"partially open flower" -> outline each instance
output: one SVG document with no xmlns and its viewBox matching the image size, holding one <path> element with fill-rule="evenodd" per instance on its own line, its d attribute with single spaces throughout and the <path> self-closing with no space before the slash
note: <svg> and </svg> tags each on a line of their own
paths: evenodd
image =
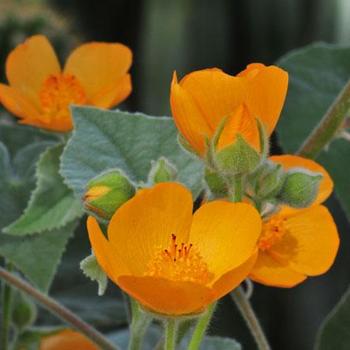
<svg viewBox="0 0 350 350">
<path fill-rule="evenodd" d="M 332 217 L 327 208 L 321 204 L 332 193 L 333 183 L 327 171 L 314 161 L 290 155 L 272 157 L 269 159 L 280 164 L 287 170 L 296 167 L 303 167 L 311 171 L 317 172 L 323 175 L 320 185 L 318 194 L 312 206 L 305 209 L 293 209 L 285 206 L 277 213 L 267 218 L 263 224 L 262 232 L 258 242 L 259 252 L 255 266 L 250 274 L 250 278 L 263 284 L 279 287 L 292 287 L 304 281 L 307 277 L 323 274 L 332 266 L 339 247 L 339 238 L 336 226 Z"/>
<path fill-rule="evenodd" d="M 175 316 L 193 314 L 201 312 L 210 304 L 235 288 L 249 273 L 255 261 L 257 240 L 261 230 L 261 219 L 259 213 L 250 204 L 215 201 L 205 204 L 192 215 L 192 195 L 186 188 L 176 183 L 161 183 L 150 189 L 141 190 L 130 200 L 117 210 L 108 225 L 108 239 L 104 235 L 95 218 L 89 217 L 87 222 L 90 241 L 97 260 L 110 279 L 138 301 L 146 308 L 156 313 Z"/>
<path fill-rule="evenodd" d="M 98 350 L 98 347 L 95 345 L 88 339 L 80 333 L 69 329 L 65 329 L 61 331 L 52 335 L 47 336 L 43 337 L 40 343 L 40 350 Z"/>
<path fill-rule="evenodd" d="M 218 141 L 219 150 L 235 142 L 236 135 L 240 133 L 249 144 L 256 149 L 260 149 L 259 133 L 256 118 L 261 120 L 268 134 L 271 134 L 277 122 L 286 96 L 288 81 L 288 74 L 283 70 L 275 66 L 265 66 L 261 64 L 251 64 L 246 69 L 236 76 L 231 76 L 218 69 L 206 69 L 193 72 L 187 75 L 179 82 L 175 73 L 171 87 L 171 107 L 174 120 L 180 132 L 190 145 L 200 156 L 204 156 L 206 147 L 206 138 L 211 138 L 225 118 L 225 126 Z"/>
<path fill-rule="evenodd" d="M 54 51 L 46 37 L 41 35 L 37 35 L 28 39 L 22 44 L 16 47 L 9 55 L 6 62 L 6 74 L 9 85 L 0 84 L 0 101 L 9 111 L 21 119 L 21 123 L 31 125 L 50 130 L 63 132 L 71 130 L 72 124 L 69 108 L 70 104 L 83 105 L 91 105 L 104 108 L 108 108 L 116 105 L 125 99 L 131 92 L 131 80 L 128 72 L 132 59 L 132 54 L 129 48 L 119 43 L 100 43 L 96 42 L 83 44 L 72 52 L 62 71 Z"/>
</svg>

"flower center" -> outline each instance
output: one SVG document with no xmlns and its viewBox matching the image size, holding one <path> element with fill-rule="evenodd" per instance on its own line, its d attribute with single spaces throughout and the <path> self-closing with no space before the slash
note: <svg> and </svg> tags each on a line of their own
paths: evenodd
<svg viewBox="0 0 350 350">
<path fill-rule="evenodd" d="M 207 284 L 213 276 L 209 271 L 208 267 L 197 249 L 191 244 L 181 243 L 179 246 L 176 241 L 176 237 L 173 233 L 170 239 L 170 243 L 168 249 L 160 249 L 151 260 L 148 264 L 146 275 L 150 276 L 166 278 L 175 281 L 187 281 L 202 284 Z"/>
<path fill-rule="evenodd" d="M 267 220 L 269 221 L 264 222 L 261 235 L 258 244 L 259 249 L 263 251 L 270 249 L 274 245 L 279 242 L 286 233 L 287 229 L 285 224 L 286 218 L 279 216 L 275 216 Z"/>
<path fill-rule="evenodd" d="M 39 93 L 41 106 L 44 114 L 52 118 L 62 119 L 63 118 L 69 118 L 70 115 L 69 110 L 69 104 L 82 104 L 86 103 L 86 95 L 84 90 L 77 78 L 73 75 L 69 74 L 57 74 L 53 75 L 50 75 L 44 82 Z"/>
</svg>

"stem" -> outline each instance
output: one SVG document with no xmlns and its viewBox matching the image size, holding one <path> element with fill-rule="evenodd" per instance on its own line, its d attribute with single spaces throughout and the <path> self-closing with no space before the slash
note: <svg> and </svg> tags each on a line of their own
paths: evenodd
<svg viewBox="0 0 350 350">
<path fill-rule="evenodd" d="M 296 154 L 309 158 L 314 159 L 322 150 L 334 137 L 343 126 L 345 119 L 350 108 L 350 80 L 349 80 L 332 104 L 318 124 L 304 142 Z"/>
<path fill-rule="evenodd" d="M 173 319 L 170 318 L 166 320 L 165 329 L 165 345 L 164 349 L 167 350 L 175 350 L 177 326 L 176 321 L 177 320 Z"/>
<path fill-rule="evenodd" d="M 141 310 L 139 306 L 135 300 L 131 299 L 130 300 L 132 319 L 130 326 L 130 340 L 128 348 L 130 350 L 137 350 L 141 349 L 142 344 L 142 340 L 148 327 L 151 323 L 152 319 L 148 314 Z"/>
<path fill-rule="evenodd" d="M 190 342 L 188 348 L 188 350 L 197 350 L 199 349 L 204 336 L 213 314 L 216 306 L 216 303 L 212 303 L 208 308 L 204 314 L 200 317 L 198 321 L 194 331 Z"/>
<path fill-rule="evenodd" d="M 233 300 L 236 304 L 246 322 L 249 329 L 255 340 L 259 350 L 269 350 L 271 349 L 267 341 L 266 337 L 250 303 L 241 287 L 237 287 L 235 290 L 230 293 Z"/>
<path fill-rule="evenodd" d="M 4 282 L 2 288 L 2 300 L 3 310 L 2 314 L 1 333 L 0 348 L 4 350 L 8 350 L 9 346 L 9 336 L 11 320 L 12 303 L 13 291 L 10 285 L 9 285 Z M 11 272 L 13 268 L 12 264 L 7 263 L 7 270 Z"/>
<path fill-rule="evenodd" d="M 81 319 L 65 307 L 50 297 L 37 290 L 28 283 L 20 278 L 8 272 L 4 268 L 0 267 L 0 278 L 4 280 L 8 284 L 28 294 L 41 305 L 83 334 L 93 342 L 104 350 L 118 350 L 118 348 L 114 345 L 99 332 Z"/>
<path fill-rule="evenodd" d="M 234 202 L 240 202 L 242 201 L 243 193 L 243 180 L 242 176 L 238 175 L 237 174 L 234 178 L 233 183 L 233 192 L 231 195 L 231 201 Z"/>
</svg>

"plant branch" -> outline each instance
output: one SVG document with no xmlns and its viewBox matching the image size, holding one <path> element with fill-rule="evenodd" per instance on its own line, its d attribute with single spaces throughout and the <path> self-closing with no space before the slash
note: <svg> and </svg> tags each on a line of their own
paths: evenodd
<svg viewBox="0 0 350 350">
<path fill-rule="evenodd" d="M 247 324 L 247 325 L 251 332 L 255 340 L 259 350 L 269 350 L 271 349 L 269 345 L 265 335 L 259 322 L 249 301 L 242 288 L 243 287 L 238 287 L 234 290 L 230 294 L 233 300 L 236 304 Z"/>
<path fill-rule="evenodd" d="M 118 350 L 117 346 L 113 345 L 110 341 L 94 328 L 85 322 L 68 309 L 50 297 L 39 291 L 33 287 L 28 283 L 20 278 L 8 272 L 4 268 L 0 267 L 0 278 L 4 280 L 8 284 L 24 292 L 33 298 L 37 302 L 52 313 L 83 334 L 102 349 L 105 350 Z"/>
<path fill-rule="evenodd" d="M 350 109 L 350 79 L 334 101 L 318 124 L 304 142 L 297 152 L 297 154 L 312 159 L 316 158 L 321 151 L 329 144 L 343 126 L 348 112 Z"/>
</svg>

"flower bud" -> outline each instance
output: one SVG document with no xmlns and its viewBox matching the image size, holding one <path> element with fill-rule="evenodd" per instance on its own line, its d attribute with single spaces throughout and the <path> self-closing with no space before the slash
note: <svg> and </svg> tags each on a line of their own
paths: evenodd
<svg viewBox="0 0 350 350">
<path fill-rule="evenodd" d="M 262 166 L 257 176 L 255 188 L 256 195 L 260 198 L 271 198 L 277 195 L 280 191 L 283 185 L 285 178 L 285 174 L 283 168 L 280 164 L 273 163 L 267 160 Z"/>
<path fill-rule="evenodd" d="M 230 175 L 239 175 L 248 174 L 252 172 L 256 169 L 260 162 L 260 156 L 257 151 L 248 144 L 240 134 L 238 134 L 234 143 L 226 147 L 220 151 L 216 155 L 216 162 L 219 167 L 225 174 Z"/>
<path fill-rule="evenodd" d="M 113 169 L 99 175 L 87 183 L 87 190 L 83 198 L 84 205 L 87 210 L 92 212 L 104 219 L 110 219 L 114 213 L 121 205 L 135 195 L 135 188 L 126 176 L 119 170 Z"/>
<path fill-rule="evenodd" d="M 279 194 L 280 201 L 292 207 L 299 208 L 303 208 L 307 207 L 312 204 L 316 197 L 318 192 L 319 186 L 323 176 L 320 174 L 311 172 L 305 169 L 295 169 L 287 172 L 285 181 Z"/>
<path fill-rule="evenodd" d="M 205 172 L 205 179 L 208 186 L 211 192 L 215 195 L 219 197 L 225 196 L 227 193 L 227 187 L 225 183 L 223 178 L 216 172 L 206 167 Z"/>
<path fill-rule="evenodd" d="M 30 298 L 28 298 L 24 293 L 18 292 L 15 297 L 14 304 L 12 310 L 12 320 L 14 324 L 18 330 L 22 330 L 32 325 L 36 319 L 37 315 L 37 309 L 35 305 Z"/>
<path fill-rule="evenodd" d="M 154 184 L 164 182 L 176 181 L 177 171 L 177 170 L 175 166 L 170 163 L 166 158 L 162 157 L 156 162 L 153 162 L 151 170 L 148 177 L 150 182 Z"/>
</svg>

